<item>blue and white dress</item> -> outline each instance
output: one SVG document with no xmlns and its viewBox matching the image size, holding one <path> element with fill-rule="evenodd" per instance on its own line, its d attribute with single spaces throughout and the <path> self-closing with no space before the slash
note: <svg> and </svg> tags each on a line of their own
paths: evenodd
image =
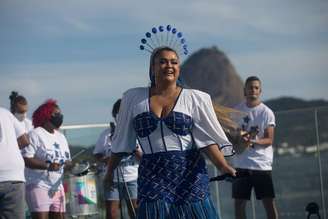
<svg viewBox="0 0 328 219">
<path fill-rule="evenodd" d="M 137 138 L 144 155 L 139 165 L 138 196 L 139 207 L 137 216 L 141 219 L 187 218 L 207 219 L 218 218 L 216 211 L 209 197 L 209 179 L 204 158 L 200 154 L 200 149 L 212 144 L 217 144 L 221 147 L 231 145 L 224 133 L 222 128 L 217 119 L 209 94 L 193 89 L 182 89 L 172 110 L 166 117 L 160 118 L 150 110 L 149 94 L 151 88 L 144 87 L 131 89 L 124 93 L 118 117 L 118 124 L 113 138 L 112 153 L 131 152 L 135 149 L 135 142 Z"/>
</svg>

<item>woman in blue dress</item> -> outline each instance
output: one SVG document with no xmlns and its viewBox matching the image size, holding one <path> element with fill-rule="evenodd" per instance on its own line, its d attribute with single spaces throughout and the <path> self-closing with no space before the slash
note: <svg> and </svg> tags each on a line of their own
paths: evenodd
<svg viewBox="0 0 328 219">
<path fill-rule="evenodd" d="M 145 219 L 165 219 L 169 218 L 202 219 L 219 219 L 210 197 L 209 190 L 209 179 L 203 154 L 207 155 L 212 162 L 221 172 L 235 175 L 235 171 L 226 161 L 220 148 L 231 146 L 218 121 L 214 112 L 210 96 L 206 93 L 197 90 L 184 88 L 177 83 L 180 72 L 180 61 L 176 51 L 168 47 L 160 47 L 153 51 L 150 60 L 150 72 L 151 86 L 130 89 L 124 93 L 118 117 L 118 124 L 113 138 L 112 153 L 108 166 L 107 180 L 111 183 L 114 171 L 123 155 L 131 153 L 135 150 L 135 140 L 139 141 L 143 154 L 139 167 L 138 190 L 138 201 L 139 207 L 136 218 Z"/>
</svg>

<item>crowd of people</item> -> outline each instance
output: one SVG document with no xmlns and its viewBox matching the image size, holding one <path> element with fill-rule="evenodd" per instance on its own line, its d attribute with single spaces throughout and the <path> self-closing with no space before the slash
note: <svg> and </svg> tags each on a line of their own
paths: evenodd
<svg viewBox="0 0 328 219">
<path fill-rule="evenodd" d="M 222 174 L 228 174 L 235 178 L 232 185 L 232 197 L 235 201 L 235 219 L 246 218 L 245 208 L 254 187 L 257 200 L 261 199 L 269 219 L 279 218 L 274 200 L 275 196 L 272 177 L 273 144 L 275 121 L 274 113 L 260 101 L 261 81 L 256 75 L 247 78 L 245 84 L 245 101 L 234 108 L 245 114 L 241 119 L 231 118 L 238 128 L 227 133 L 217 117 L 217 106 L 214 110 L 211 98 L 207 93 L 186 87 L 179 83 L 180 71 L 180 59 L 177 51 L 165 45 L 154 49 L 151 54 L 149 69 L 150 86 L 130 89 L 113 105 L 112 116 L 116 120 L 110 123 L 110 127 L 101 133 L 93 151 L 104 182 L 103 193 L 106 209 L 106 218 L 118 218 L 121 200 L 126 200 L 130 218 L 147 219 L 185 218 L 210 219 L 219 219 L 218 211 L 213 204 L 209 188 L 209 178 L 205 161 L 206 156 Z M 63 181 L 64 170 L 71 170 L 73 165 L 67 140 L 59 130 L 63 122 L 63 115 L 57 102 L 51 99 L 43 103 L 33 112 L 32 122 L 25 116 L 28 109 L 27 99 L 15 92 L 10 95 L 10 111 L 0 107 L 0 147 L 1 151 L 0 168 L 0 218 L 24 218 L 25 199 L 32 217 L 36 219 L 57 218 L 64 218 L 66 209 Z M 231 163 L 226 160 L 225 155 L 234 155 Z"/>
</svg>

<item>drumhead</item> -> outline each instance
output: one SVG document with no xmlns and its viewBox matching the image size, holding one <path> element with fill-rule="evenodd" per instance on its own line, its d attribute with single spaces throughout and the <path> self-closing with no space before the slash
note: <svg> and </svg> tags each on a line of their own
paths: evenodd
<svg viewBox="0 0 328 219">
<path fill-rule="evenodd" d="M 76 176 L 83 176 L 87 174 L 88 174 L 90 166 L 91 165 L 87 162 L 85 163 L 81 163 L 77 164 L 72 168 L 71 173 Z"/>
</svg>

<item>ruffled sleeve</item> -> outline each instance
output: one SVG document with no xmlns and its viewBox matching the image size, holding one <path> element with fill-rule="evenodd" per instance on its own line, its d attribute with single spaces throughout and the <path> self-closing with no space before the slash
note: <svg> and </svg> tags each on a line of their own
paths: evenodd
<svg viewBox="0 0 328 219">
<path fill-rule="evenodd" d="M 212 103 L 210 96 L 206 93 L 200 91 L 194 90 L 193 95 L 193 122 L 194 120 L 193 134 L 194 140 L 198 148 L 202 148 L 212 144 L 216 144 L 219 145 L 220 149 L 229 147 L 231 151 L 232 145 L 227 138 L 216 116 Z"/>
<path fill-rule="evenodd" d="M 118 115 L 117 116 L 117 124 L 114 135 L 112 141 L 112 147 L 111 149 L 112 153 L 120 153 L 124 152 L 127 153 L 131 153 L 135 151 L 136 145 L 136 135 L 135 131 L 133 127 L 133 113 L 134 101 L 135 97 L 137 94 L 134 89 L 131 89 L 124 93 L 122 99 Z"/>
</svg>

